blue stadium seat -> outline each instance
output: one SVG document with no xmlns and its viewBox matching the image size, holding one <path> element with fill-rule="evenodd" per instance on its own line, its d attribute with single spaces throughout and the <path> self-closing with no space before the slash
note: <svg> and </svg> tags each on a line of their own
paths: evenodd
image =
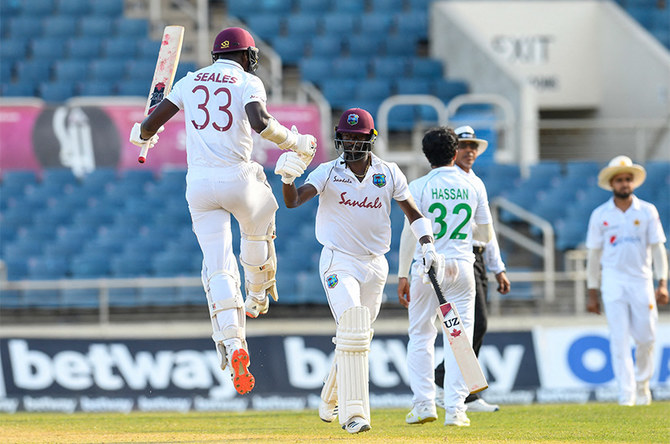
<svg viewBox="0 0 670 444">
<path fill-rule="evenodd" d="M 13 17 L 19 15 L 21 12 L 21 3 L 15 0 L 4 0 L 0 2 L 0 16 Z"/>
<path fill-rule="evenodd" d="M 434 0 L 405 0 L 410 10 L 427 10 L 429 6 Z"/>
<path fill-rule="evenodd" d="M 114 82 L 123 77 L 125 73 L 125 59 L 114 58 L 116 59 L 98 59 L 90 62 L 88 72 L 88 78 L 92 81 L 103 82 L 107 83 Z"/>
<path fill-rule="evenodd" d="M 110 19 L 118 17 L 122 15 L 124 10 L 124 5 L 123 0 L 107 0 L 103 1 L 95 1 L 91 2 L 91 7 L 90 14 L 94 16 L 100 16 L 105 18 Z"/>
<path fill-rule="evenodd" d="M 443 66 L 442 62 L 436 59 L 415 57 L 409 60 L 409 74 L 413 77 L 443 78 Z"/>
<path fill-rule="evenodd" d="M 371 3 L 371 7 L 373 11 L 402 11 L 404 8 L 404 0 L 373 0 L 369 3 Z"/>
<path fill-rule="evenodd" d="M 23 258 L 25 259 L 38 257 L 42 255 L 44 247 L 43 243 L 40 241 L 27 238 L 21 238 L 23 239 L 18 239 L 9 244 L 2 246 L 2 257 Z"/>
<path fill-rule="evenodd" d="M 588 177 L 597 177 L 600 167 L 598 162 L 592 161 L 570 161 L 565 163 L 565 169 L 567 178 Z"/>
<path fill-rule="evenodd" d="M 111 258 L 111 272 L 114 277 L 124 278 L 150 276 L 151 272 L 151 259 L 150 255 L 127 255 L 122 253 Z"/>
<path fill-rule="evenodd" d="M 142 306 L 170 306 L 177 305 L 181 302 L 177 298 L 177 291 L 176 287 L 142 287 L 138 289 L 138 304 Z"/>
<path fill-rule="evenodd" d="M 359 34 L 353 34 L 346 40 L 346 47 L 348 52 L 351 57 L 365 57 L 369 59 L 371 57 L 382 52 L 384 48 L 384 40 L 385 36 L 382 34 L 375 35 Z"/>
<path fill-rule="evenodd" d="M 57 8 L 58 12 L 62 15 L 79 17 L 88 14 L 90 10 L 90 2 L 86 1 L 78 0 L 57 0 Z"/>
<path fill-rule="evenodd" d="M 27 278 L 28 274 L 28 262 L 26 257 L 14 257 L 5 255 L 1 258 L 4 261 L 7 268 L 7 280 L 22 280 Z"/>
<path fill-rule="evenodd" d="M 0 83 L 5 84 L 9 84 L 12 80 L 13 76 L 12 67 L 13 63 L 8 61 L 8 62 L 0 64 Z"/>
<path fill-rule="evenodd" d="M 81 59 L 87 62 L 92 58 L 100 57 L 101 51 L 101 39 L 88 36 L 86 37 L 77 37 L 69 39 L 66 43 L 66 52 L 69 58 L 74 59 Z"/>
<path fill-rule="evenodd" d="M 394 79 L 396 94 L 432 94 L 432 80 L 424 78 L 414 78 L 401 77 Z"/>
<path fill-rule="evenodd" d="M 373 12 L 367 12 L 360 17 L 360 34 L 367 36 L 386 36 L 395 28 L 395 19 L 393 13 L 388 11 L 375 11 Z"/>
<path fill-rule="evenodd" d="M 61 81 L 74 82 L 87 75 L 88 63 L 85 59 L 66 59 L 57 61 L 53 64 L 54 77 L 55 81 Z"/>
<path fill-rule="evenodd" d="M 70 308 L 82 309 L 86 308 L 91 309 L 95 309 L 99 308 L 99 304 L 100 298 L 98 289 L 79 289 L 68 288 L 61 290 L 61 304 L 63 307 Z"/>
<path fill-rule="evenodd" d="M 418 38 L 415 36 L 406 36 L 398 34 L 391 34 L 384 41 L 385 45 L 384 52 L 386 56 L 390 56 L 403 57 L 408 55 L 413 56 L 417 54 Z"/>
<path fill-rule="evenodd" d="M 298 65 L 303 58 L 308 44 L 307 40 L 293 37 L 294 36 L 278 36 L 273 39 L 272 44 L 273 49 L 278 53 L 282 60 L 282 64 L 293 66 Z"/>
<path fill-rule="evenodd" d="M 364 57 L 341 57 L 334 60 L 330 75 L 334 77 L 347 78 L 352 78 L 367 77 L 367 59 Z"/>
<path fill-rule="evenodd" d="M 333 65 L 332 59 L 328 57 L 312 57 L 301 60 L 299 65 L 301 76 L 303 80 L 312 82 L 319 85 L 331 74 Z"/>
<path fill-rule="evenodd" d="M 175 82 L 186 76 L 189 72 L 193 72 L 197 71 L 197 67 L 195 63 L 191 62 L 180 62 L 178 66 L 176 71 L 174 80 Z"/>
<path fill-rule="evenodd" d="M 22 15 L 9 18 L 8 27 L 8 37 L 11 39 L 23 39 L 27 40 L 33 38 L 37 30 L 41 29 L 43 20 L 41 17 L 26 15 Z"/>
<path fill-rule="evenodd" d="M 137 58 L 146 58 L 154 60 L 154 68 L 155 66 L 155 60 L 157 59 L 160 49 L 161 41 L 152 40 L 146 39 L 137 41 Z"/>
<path fill-rule="evenodd" d="M 51 63 L 40 60 L 26 60 L 15 63 L 17 79 L 18 79 L 22 82 L 33 82 L 33 90 L 34 92 L 36 82 L 45 81 L 50 80 L 51 74 Z"/>
<path fill-rule="evenodd" d="M 101 16 L 84 16 L 79 19 L 79 25 L 78 27 L 79 35 L 83 37 L 92 37 L 105 38 L 113 34 L 113 20 L 111 20 L 107 17 Z M 103 1 L 98 3 L 104 3 Z"/>
<path fill-rule="evenodd" d="M 91 96 L 96 97 L 101 96 L 101 97 L 114 95 L 114 84 L 109 81 L 92 81 L 80 83 L 77 89 L 78 95 L 83 96 Z"/>
<path fill-rule="evenodd" d="M 386 57 L 383 56 L 379 57 L 372 58 L 372 64 L 371 68 L 375 76 L 380 77 L 404 77 L 408 70 L 408 58 L 402 57 Z"/>
<path fill-rule="evenodd" d="M 142 38 L 147 38 L 149 35 L 149 22 L 145 19 L 122 17 L 119 17 L 115 22 L 114 28 L 116 36 L 137 39 Z"/>
<path fill-rule="evenodd" d="M 317 13 L 321 14 L 332 9 L 332 7 L 336 0 L 297 0 L 297 11 L 305 13 L 306 12 Z"/>
<path fill-rule="evenodd" d="M 116 91 L 119 96 L 137 96 L 144 97 L 148 95 L 149 89 L 151 83 L 146 81 L 132 79 L 134 80 L 122 80 L 116 83 Z"/>
<path fill-rule="evenodd" d="M 117 37 L 113 37 L 103 40 L 102 45 L 102 51 L 105 58 L 120 60 L 132 59 L 136 54 L 136 38 L 125 36 L 119 36 Z"/>
<path fill-rule="evenodd" d="M 40 59 L 42 62 L 46 61 L 50 62 L 64 57 L 65 53 L 65 48 L 62 44 L 54 45 L 52 38 L 36 38 L 31 41 L 29 46 L 32 59 Z"/>
<path fill-rule="evenodd" d="M 388 126 L 391 131 L 407 131 L 412 129 L 415 125 L 416 113 L 416 107 L 412 105 L 400 105 L 398 106 L 394 106 L 390 111 L 388 115 Z"/>
<path fill-rule="evenodd" d="M 282 25 L 283 27 L 282 19 L 275 14 L 265 12 L 267 13 L 262 13 L 250 15 L 246 20 L 250 31 L 264 41 L 271 41 L 282 32 Z"/>
<path fill-rule="evenodd" d="M 422 40 L 426 40 L 428 37 L 428 22 L 427 11 L 420 11 L 401 12 L 396 14 L 396 27 L 395 32 L 399 35 L 408 36 Z"/>
<path fill-rule="evenodd" d="M 37 89 L 39 97 L 40 97 L 47 102 L 62 103 L 75 95 L 75 84 L 71 81 L 58 80 L 51 82 L 43 82 L 39 84 Z"/>
<path fill-rule="evenodd" d="M 327 35 L 344 35 L 351 34 L 357 31 L 359 26 L 359 22 L 356 16 L 345 13 L 334 13 L 336 12 L 323 16 L 322 21 L 323 32 Z"/>
<path fill-rule="evenodd" d="M 194 270 L 192 266 L 193 262 L 190 256 L 179 252 L 167 251 L 162 253 L 156 254 L 152 259 L 151 268 L 153 276 L 198 276 L 200 272 L 200 269 Z"/>
<path fill-rule="evenodd" d="M 325 35 L 318 35 L 313 38 L 309 44 L 310 46 L 310 55 L 313 57 L 339 57 L 343 51 L 343 47 L 342 40 L 336 35 L 327 34 Z"/>
<path fill-rule="evenodd" d="M 333 11 L 337 13 L 360 14 L 364 13 L 365 9 L 365 2 L 358 0 L 338 0 L 334 3 L 334 7 Z"/>
<path fill-rule="evenodd" d="M 13 63 L 26 58 L 27 48 L 28 44 L 26 39 L 20 38 L 11 38 L 5 39 L 3 38 L 0 42 L 0 56 L 2 60 L 2 65 L 8 69 L 11 69 Z"/>
<path fill-rule="evenodd" d="M 155 175 L 153 171 L 145 169 L 130 169 L 123 172 L 118 181 L 126 184 L 145 185 L 148 183 L 153 182 L 155 178 Z"/>
<path fill-rule="evenodd" d="M 468 84 L 464 81 L 454 79 L 450 80 L 441 78 L 435 80 L 433 86 L 434 90 L 434 94 L 444 102 L 447 103 L 456 96 L 463 94 L 467 94 L 469 90 Z"/>
<path fill-rule="evenodd" d="M 25 170 L 17 169 L 15 170 L 8 170 L 2 171 L 1 183 L 3 187 L 4 186 L 20 185 L 24 187 L 30 185 L 36 185 L 38 181 L 36 172 L 32 170 Z"/>
<path fill-rule="evenodd" d="M 252 15 L 258 13 L 261 9 L 261 0 L 248 0 L 243 2 L 235 1 L 230 1 L 226 2 L 227 15 L 231 16 L 236 17 L 242 20 L 245 20 Z"/>
<path fill-rule="evenodd" d="M 297 13 L 289 15 L 285 19 L 285 26 L 287 34 L 294 41 L 300 38 L 311 38 L 318 33 L 319 29 L 318 15 L 305 13 Z"/>
<path fill-rule="evenodd" d="M 568 219 L 569 220 L 557 224 L 555 228 L 556 241 L 555 244 L 557 249 L 563 251 L 579 247 L 585 240 L 587 226 Z"/>
<path fill-rule="evenodd" d="M 357 84 L 355 96 L 357 99 L 368 100 L 377 100 L 381 101 L 392 95 L 392 79 L 378 77 L 376 78 L 366 79 L 361 81 Z"/>
<path fill-rule="evenodd" d="M 44 19 L 43 25 L 42 36 L 47 37 L 52 39 L 56 38 L 61 39 L 70 37 L 76 27 L 77 22 L 75 17 L 71 16 L 58 15 L 50 17 Z"/>
<path fill-rule="evenodd" d="M 60 257 L 54 256 L 42 256 L 28 262 L 28 278 L 32 280 L 41 280 L 64 279 L 69 272 L 69 264 Z"/>
<path fill-rule="evenodd" d="M 126 71 L 125 78 L 130 79 L 128 80 L 142 81 L 146 83 L 145 87 L 146 93 L 148 92 L 153 76 L 156 64 L 156 59 L 134 59 L 128 61 L 126 64 Z"/>
<path fill-rule="evenodd" d="M 67 168 L 49 167 L 43 170 L 41 183 L 43 187 L 60 188 L 66 185 L 77 185 L 79 181 L 74 174 L 71 169 Z"/>
<path fill-rule="evenodd" d="M 329 78 L 322 82 L 321 90 L 326 99 L 330 102 L 331 106 L 335 108 L 344 108 L 346 104 L 351 102 L 355 94 L 356 90 L 357 81 L 352 79 L 337 79 Z"/>
<path fill-rule="evenodd" d="M 18 83 L 12 83 L 4 84 L 0 85 L 1 89 L 1 95 L 5 97 L 31 97 L 35 96 L 35 85 L 33 81 L 20 81 L 20 79 Z"/>
</svg>

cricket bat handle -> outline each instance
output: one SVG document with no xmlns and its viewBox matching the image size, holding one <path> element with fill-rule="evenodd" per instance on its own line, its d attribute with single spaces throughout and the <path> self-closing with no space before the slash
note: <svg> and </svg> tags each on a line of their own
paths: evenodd
<svg viewBox="0 0 670 444">
<path fill-rule="evenodd" d="M 434 266 L 431 266 L 429 270 L 428 269 L 428 274 L 429 278 L 438 298 L 440 304 L 444 304 L 447 302 L 443 295 L 442 291 L 436 278 Z"/>
<path fill-rule="evenodd" d="M 149 148 L 149 143 L 147 143 L 142 146 L 138 159 L 138 162 L 142 164 L 145 163 Z"/>
</svg>

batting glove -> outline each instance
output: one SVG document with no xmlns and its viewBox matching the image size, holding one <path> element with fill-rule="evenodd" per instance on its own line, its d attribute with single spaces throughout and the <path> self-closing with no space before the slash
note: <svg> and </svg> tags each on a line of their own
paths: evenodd
<svg viewBox="0 0 670 444">
<path fill-rule="evenodd" d="M 277 146 L 281 149 L 290 149 L 298 153 L 307 166 L 309 165 L 315 154 L 317 145 L 315 137 L 309 134 L 300 134 L 294 124 L 291 129 L 292 136 L 290 134 L 286 141 Z"/>
<path fill-rule="evenodd" d="M 292 151 L 284 153 L 278 158 L 275 170 L 275 174 L 280 175 L 282 183 L 289 185 L 293 183 L 296 178 L 302 175 L 307 167 L 307 164 L 302 159 L 300 155 Z"/>
<path fill-rule="evenodd" d="M 422 273 L 422 279 L 423 283 L 428 284 L 430 283 L 428 272 L 432 266 L 435 270 L 435 276 L 438 283 L 441 283 L 445 275 L 445 264 L 446 260 L 444 255 L 437 253 L 433 243 L 429 241 L 429 243 L 422 244 L 423 268 Z"/>
<path fill-rule="evenodd" d="M 157 143 L 159 138 L 158 134 L 164 130 L 164 126 L 161 126 L 155 135 L 150 138 L 145 140 L 141 138 L 141 123 L 135 123 L 131 130 L 129 141 L 135 145 L 141 148 L 148 143 L 151 149 Z"/>
</svg>

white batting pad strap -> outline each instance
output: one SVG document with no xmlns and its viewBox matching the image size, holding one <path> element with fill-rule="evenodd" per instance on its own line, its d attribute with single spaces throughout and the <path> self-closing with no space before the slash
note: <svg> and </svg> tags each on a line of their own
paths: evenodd
<svg viewBox="0 0 670 444">
<path fill-rule="evenodd" d="M 253 241 L 271 241 L 275 239 L 276 235 L 272 234 L 262 235 L 249 235 L 242 233 L 241 232 L 241 237 L 246 240 Z"/>
<path fill-rule="evenodd" d="M 211 316 L 214 316 L 220 312 L 224 310 L 235 309 L 243 307 L 243 301 L 240 294 L 235 294 L 231 298 L 213 301 L 210 308 L 210 312 Z"/>
<path fill-rule="evenodd" d="M 363 306 L 357 306 L 348 309 L 343 313 L 339 320 L 336 333 L 336 350 L 338 409 L 338 415 L 341 426 L 345 424 L 355 415 L 370 420 L 369 397 L 369 388 L 368 384 L 369 372 L 368 354 L 371 336 L 370 321 L 370 314 L 368 308 Z"/>
<path fill-rule="evenodd" d="M 417 219 L 410 224 L 410 228 L 419 241 L 423 236 L 428 236 L 432 238 L 433 234 L 432 229 L 432 225 L 429 219 L 423 217 L 418 219 Z"/>
<path fill-rule="evenodd" d="M 277 144 L 280 149 L 287 150 L 295 147 L 297 143 L 297 135 L 282 125 L 274 118 L 270 118 L 267 127 L 259 134 L 264 138 Z"/>
</svg>

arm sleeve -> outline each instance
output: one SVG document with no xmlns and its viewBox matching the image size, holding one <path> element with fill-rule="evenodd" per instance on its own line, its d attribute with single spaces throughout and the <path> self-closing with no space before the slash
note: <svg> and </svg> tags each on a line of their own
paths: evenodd
<svg viewBox="0 0 670 444">
<path fill-rule="evenodd" d="M 390 163 L 391 174 L 393 175 L 394 185 L 394 190 L 393 199 L 397 201 L 403 201 L 408 199 L 411 195 L 406 176 L 395 163 Z"/>
<path fill-rule="evenodd" d="M 183 77 L 183 78 L 176 82 L 170 92 L 166 98 L 181 110 L 185 109 L 184 108 L 184 104 L 182 94 L 182 87 L 187 77 Z"/>
<path fill-rule="evenodd" d="M 665 247 L 663 243 L 656 243 L 651 245 L 652 261 L 653 267 L 653 271 L 654 279 L 659 280 L 663 279 L 667 280 L 668 276 L 668 260 L 666 251 Z"/>
<path fill-rule="evenodd" d="M 602 253 L 602 249 L 596 248 L 592 249 L 588 249 L 587 262 L 586 266 L 587 282 L 587 289 L 599 289 L 600 285 L 600 278 L 601 274 L 600 267 L 600 260 Z"/>
<path fill-rule="evenodd" d="M 473 239 L 484 243 L 488 243 L 492 239 L 494 235 L 492 226 L 491 222 L 486 224 L 478 224 L 474 227 L 473 232 Z"/>
<path fill-rule="evenodd" d="M 267 103 L 267 96 L 265 88 L 262 82 L 259 78 L 254 75 L 248 75 L 246 84 L 244 89 L 243 98 L 243 106 L 245 106 L 249 103 L 254 102 L 258 102 Z"/>
<path fill-rule="evenodd" d="M 502 260 L 499 246 L 495 232 L 492 238 L 487 244 L 484 253 L 484 261 L 487 268 L 489 270 L 495 274 L 505 271 L 505 265 Z"/>
<path fill-rule="evenodd" d="M 325 164 L 321 164 L 308 175 L 304 183 L 312 185 L 316 190 L 317 194 L 321 194 L 325 186 L 326 181 L 328 176 L 328 170 L 325 166 Z"/>
<path fill-rule="evenodd" d="M 416 246 L 417 240 L 410 228 L 410 224 L 407 218 L 405 218 L 400 240 L 399 250 L 399 254 L 398 277 L 409 277 L 410 268 Z"/>
</svg>

